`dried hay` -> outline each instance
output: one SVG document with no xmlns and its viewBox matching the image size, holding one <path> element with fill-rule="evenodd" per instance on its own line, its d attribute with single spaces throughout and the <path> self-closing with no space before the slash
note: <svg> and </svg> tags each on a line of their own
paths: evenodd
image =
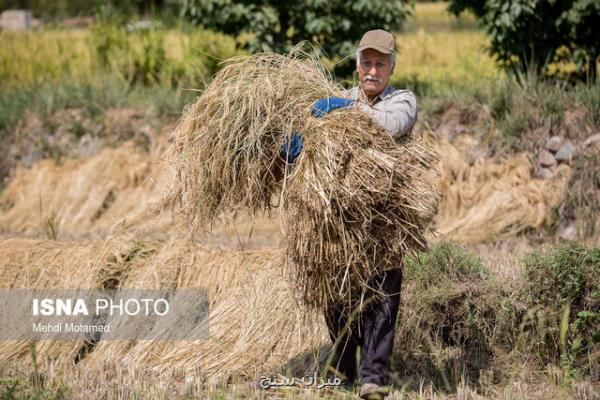
<svg viewBox="0 0 600 400">
<path fill-rule="evenodd" d="M 172 179 L 172 171 L 159 161 L 163 145 L 159 143 L 148 154 L 139 150 L 130 141 L 117 149 L 107 149 L 92 157 L 66 161 L 62 165 L 50 160 L 43 160 L 29 169 L 20 168 L 5 190 L 0 195 L 0 234 L 66 239 L 99 238 L 113 235 L 130 234 L 141 237 L 163 240 L 174 237 L 187 235 L 187 229 L 181 229 L 170 212 L 158 213 L 148 205 L 160 197 L 162 184 Z M 220 248 L 257 248 L 278 247 L 280 231 L 276 221 L 270 217 L 261 215 L 254 218 L 243 217 L 226 224 L 216 226 L 211 235 L 196 238 L 200 243 Z M 70 220 L 72 214 L 76 219 Z"/>
<path fill-rule="evenodd" d="M 138 247 L 133 241 L 120 239 L 83 243 L 25 239 L 8 239 L 0 242 L 0 284 L 2 288 L 105 288 L 117 285 L 124 277 L 128 269 L 128 256 Z M 86 344 L 82 341 L 68 342 L 45 340 L 37 342 L 38 361 L 42 364 L 73 365 L 80 350 Z M 29 343 L 25 341 L 0 341 L 0 358 L 10 360 L 18 359 L 29 360 Z"/>
<path fill-rule="evenodd" d="M 51 160 L 44 160 L 37 163 L 30 169 L 19 168 L 7 188 L 0 195 L 0 209 L 5 209 L 0 214 L 0 231 L 33 235 L 42 233 L 51 238 L 62 237 L 75 237 L 114 234 L 128 230 L 143 234 L 151 230 L 166 230 L 172 222 L 167 215 L 161 216 L 152 213 L 145 205 L 157 193 L 155 182 L 147 178 L 153 174 L 156 180 L 166 179 L 167 169 L 152 170 L 158 165 L 158 152 L 148 154 L 141 151 L 130 141 L 118 148 L 106 149 L 93 157 L 67 161 L 61 165 Z"/>
<path fill-rule="evenodd" d="M 249 57 L 239 57 L 229 60 L 229 64 L 220 71 L 199 98 L 185 109 L 182 119 L 173 134 L 173 142 L 168 151 L 167 158 L 173 165 L 176 172 L 176 179 L 172 181 L 160 206 L 176 202 L 191 227 L 200 231 L 223 214 L 229 215 L 243 208 L 253 212 L 271 209 L 271 203 L 280 183 L 276 172 L 280 147 L 295 131 L 301 131 L 309 114 L 308 108 L 317 99 L 337 93 L 340 89 L 326 74 L 319 62 L 297 52 L 287 57 L 274 54 L 260 54 Z"/>
<path fill-rule="evenodd" d="M 537 179 L 532 176 L 532 169 L 528 156 L 524 153 L 499 161 L 477 159 L 473 165 L 469 165 L 462 155 L 452 145 L 445 141 L 441 141 L 437 144 L 439 153 L 443 155 L 440 169 L 442 173 L 439 190 L 443 194 L 435 221 L 436 230 L 441 238 L 461 243 L 476 242 L 510 237 L 528 228 L 539 229 L 550 214 L 551 210 L 564 200 L 564 189 L 571 169 L 565 165 L 559 166 L 553 178 L 548 180 Z"/>
<path fill-rule="evenodd" d="M 309 112 L 310 105 L 319 98 L 340 94 L 342 89 L 332 81 L 318 61 L 297 50 L 288 56 L 261 54 L 233 59 L 215 78 L 201 97 L 187 109 L 174 135 L 167 157 L 174 167 L 176 176 L 159 206 L 175 205 L 194 231 L 202 230 L 222 216 L 229 216 L 243 209 L 254 213 L 272 209 L 272 199 L 283 193 L 283 230 L 287 265 L 292 268 L 302 298 L 307 305 L 323 308 L 332 302 L 358 303 L 374 274 L 395 266 L 404 253 L 425 248 L 424 232 L 438 196 L 427 176 L 435 164 L 434 153 L 414 141 L 397 145 L 385 131 L 357 108 L 335 112 L 320 119 L 313 118 Z M 286 166 L 279 155 L 280 148 L 294 132 L 303 132 L 305 151 L 293 167 Z M 328 282 L 340 282 L 335 287 Z"/>
<path fill-rule="evenodd" d="M 200 247 L 188 241 L 173 241 L 163 245 L 151 258 L 134 260 L 130 264 L 130 272 L 122 287 L 139 288 L 171 288 L 202 287 L 207 289 L 210 303 L 209 324 L 209 338 L 205 340 L 183 341 L 101 341 L 83 361 L 83 367 L 102 370 L 107 364 L 117 363 L 124 368 L 141 370 L 164 377 L 177 373 L 187 376 L 201 373 L 203 380 L 224 374 L 248 379 L 255 378 L 258 373 L 280 372 L 290 358 L 309 352 L 318 344 L 326 339 L 321 322 L 314 314 L 306 314 L 294 302 L 290 283 L 280 267 L 281 252 L 277 250 L 239 252 L 212 250 Z"/>
<path fill-rule="evenodd" d="M 195 375 L 200 371 L 203 379 L 226 373 L 247 379 L 254 378 L 260 373 L 281 372 L 291 358 L 311 355 L 311 350 L 326 339 L 323 322 L 314 314 L 306 313 L 293 301 L 292 286 L 280 267 L 281 252 L 277 250 L 238 252 L 211 250 L 200 247 L 189 241 L 173 241 L 162 245 L 116 239 L 103 242 L 76 243 L 22 239 L 10 239 L 0 244 L 0 270 L 7 287 L 82 288 L 120 287 L 125 288 L 169 288 L 202 287 L 207 289 L 210 301 L 209 338 L 205 340 L 185 341 L 100 341 L 93 347 L 84 349 L 87 353 L 79 365 L 86 369 L 102 371 L 109 364 L 128 370 L 144 371 L 165 378 L 174 374 Z M 39 368 L 67 370 L 77 368 L 75 361 L 85 346 L 85 342 L 38 341 L 37 346 Z M 28 342 L 0 341 L 0 354 L 3 359 L 28 363 Z"/>
<path fill-rule="evenodd" d="M 140 341 L 127 352 L 122 359 L 125 365 L 134 365 L 138 368 L 146 368 L 160 375 L 167 375 L 175 371 L 185 371 L 186 376 L 201 371 L 203 378 L 210 379 L 216 377 L 226 380 L 231 377 L 246 379 L 254 379 L 263 374 L 283 372 L 289 360 L 310 353 L 316 347 L 327 340 L 321 321 L 313 314 L 307 314 L 294 302 L 292 287 L 285 276 L 280 273 L 273 273 L 273 265 L 267 264 L 246 278 L 242 284 L 228 288 L 219 299 L 214 301 L 209 314 L 209 339 L 172 343 Z M 263 290 L 268 287 L 268 296 Z M 114 359 L 110 357 L 103 360 L 109 361 Z"/>
<path fill-rule="evenodd" d="M 400 267 L 402 256 L 408 252 L 426 248 L 425 229 L 433 215 L 437 199 L 430 173 L 436 155 L 418 142 L 410 141 L 398 144 L 369 117 L 355 109 L 331 114 L 319 119 L 310 119 L 305 126 L 305 150 L 288 180 L 284 191 L 283 234 L 287 258 L 296 272 L 296 281 L 303 300 L 310 305 L 326 308 L 330 303 L 345 302 L 352 308 L 360 300 L 374 275 L 387 269 Z"/>
</svg>

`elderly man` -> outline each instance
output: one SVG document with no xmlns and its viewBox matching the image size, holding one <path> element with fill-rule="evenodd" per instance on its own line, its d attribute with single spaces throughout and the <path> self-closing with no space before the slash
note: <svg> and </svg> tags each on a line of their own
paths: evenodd
<svg viewBox="0 0 600 400">
<path fill-rule="evenodd" d="M 336 373 L 350 386 L 359 378 L 361 386 L 359 395 L 365 399 L 383 399 L 387 392 L 389 361 L 393 348 L 396 321 L 399 305 L 402 276 L 401 265 L 394 269 L 389 270 L 376 277 L 371 286 L 375 288 L 379 299 L 371 303 L 352 320 L 352 310 L 331 307 L 325 316 L 331 339 L 334 344 L 334 368 Z M 397 90 L 387 84 L 394 69 L 396 60 L 395 39 L 390 33 L 382 30 L 372 30 L 364 34 L 358 46 L 356 66 L 360 81 L 359 85 L 345 92 L 343 98 L 323 98 L 314 103 L 311 111 L 314 116 L 320 117 L 333 110 L 349 107 L 355 104 L 363 111 L 367 113 L 395 139 L 401 139 L 409 135 L 416 121 L 417 116 L 416 99 L 412 92 L 405 90 Z M 282 157 L 289 162 L 293 161 L 302 151 L 302 136 L 297 134 L 282 149 Z M 357 349 L 361 350 L 357 361 Z"/>
</svg>

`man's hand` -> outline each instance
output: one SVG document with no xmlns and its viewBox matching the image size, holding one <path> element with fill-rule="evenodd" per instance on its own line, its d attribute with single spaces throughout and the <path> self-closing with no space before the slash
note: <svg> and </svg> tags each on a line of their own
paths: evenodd
<svg viewBox="0 0 600 400">
<path fill-rule="evenodd" d="M 320 99 L 314 102 L 311 108 L 312 115 L 316 117 L 321 117 L 330 112 L 336 109 L 350 107 L 354 102 L 354 100 L 335 97 L 329 97 Z M 303 138 L 301 133 L 295 132 L 289 141 L 283 144 L 280 148 L 280 156 L 289 164 L 293 164 L 303 149 Z"/>
<path fill-rule="evenodd" d="M 326 98 L 322 98 L 314 102 L 311 108 L 311 113 L 316 117 L 322 117 L 327 113 L 340 108 L 346 108 L 351 106 L 354 102 L 354 100 L 350 99 L 335 97 L 328 97 Z"/>
<path fill-rule="evenodd" d="M 280 157 L 284 159 L 288 164 L 292 164 L 300 154 L 303 149 L 303 139 L 302 134 L 296 132 L 292 135 L 291 139 L 280 147 Z"/>
</svg>

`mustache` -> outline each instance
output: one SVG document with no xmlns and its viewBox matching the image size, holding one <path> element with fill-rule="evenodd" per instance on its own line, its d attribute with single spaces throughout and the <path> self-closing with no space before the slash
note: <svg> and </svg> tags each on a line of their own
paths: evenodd
<svg viewBox="0 0 600 400">
<path fill-rule="evenodd" d="M 372 75 L 368 74 L 364 77 L 363 81 L 370 81 L 381 82 L 381 79 Z"/>
</svg>

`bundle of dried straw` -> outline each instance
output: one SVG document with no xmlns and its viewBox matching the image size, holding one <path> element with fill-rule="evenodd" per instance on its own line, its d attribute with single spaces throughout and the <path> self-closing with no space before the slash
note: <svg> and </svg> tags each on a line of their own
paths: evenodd
<svg viewBox="0 0 600 400">
<path fill-rule="evenodd" d="M 233 59 L 216 77 L 204 93 L 187 109 L 175 133 L 169 156 L 177 175 L 161 204 L 175 203 L 194 229 L 203 229 L 220 216 L 246 209 L 253 213 L 260 210 L 270 210 L 277 195 L 282 205 L 282 225 L 287 266 L 294 272 L 294 283 L 306 305 L 325 308 L 334 303 L 343 302 L 354 305 L 363 298 L 373 277 L 385 269 L 398 267 L 404 253 L 425 247 L 424 233 L 433 214 L 438 195 L 430 178 L 437 158 L 434 153 L 415 140 L 397 144 L 384 129 L 357 108 L 339 110 L 317 119 L 309 114 L 310 105 L 320 97 L 340 95 L 342 88 L 334 83 L 318 60 L 296 50 L 287 56 L 263 54 Z M 293 132 L 302 132 L 304 139 L 304 151 L 294 165 L 287 165 L 279 155 L 280 146 L 288 140 Z"/>
<path fill-rule="evenodd" d="M 187 108 L 173 136 L 173 142 L 167 154 L 167 159 L 175 168 L 177 176 L 161 201 L 162 206 L 174 202 L 179 204 L 183 213 L 192 227 L 201 229 L 220 216 L 246 208 L 253 212 L 271 208 L 271 201 L 280 183 L 276 171 L 280 146 L 296 131 L 301 130 L 309 115 L 308 108 L 317 98 L 334 95 L 340 89 L 326 74 L 325 70 L 317 60 L 302 56 L 304 52 L 296 51 L 293 56 L 286 57 L 274 54 L 260 54 L 250 57 L 238 57 L 230 59 L 199 98 Z"/>
<path fill-rule="evenodd" d="M 401 267 L 403 255 L 408 252 L 422 250 L 426 247 L 425 233 L 435 209 L 437 198 L 430 172 L 435 165 L 435 154 L 417 141 L 397 143 L 368 116 L 354 109 L 330 114 L 320 119 L 310 119 L 305 126 L 305 151 L 286 183 L 284 191 L 283 236 L 286 248 L 286 257 L 296 272 L 296 283 L 306 303 L 326 308 L 330 303 L 342 302 L 354 306 L 373 290 L 369 287 L 374 276 L 384 270 Z"/>
</svg>

